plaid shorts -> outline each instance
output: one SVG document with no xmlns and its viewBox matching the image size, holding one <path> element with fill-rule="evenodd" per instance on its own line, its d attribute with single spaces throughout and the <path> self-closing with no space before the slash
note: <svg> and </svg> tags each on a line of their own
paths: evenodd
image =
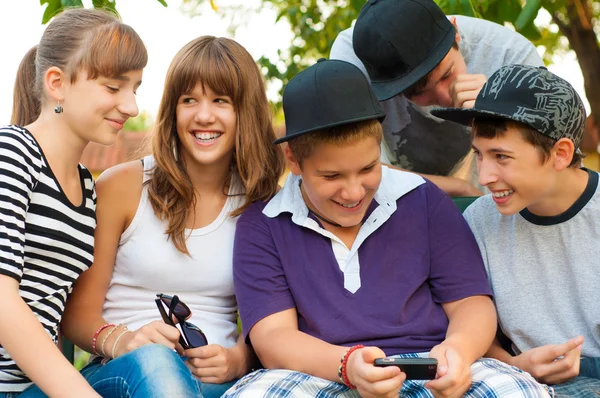
<svg viewBox="0 0 600 398">
<path fill-rule="evenodd" d="M 280 398 L 278 397 L 301 398 L 315 397 L 322 398 L 359 398 L 360 396 L 356 390 L 351 390 L 345 385 L 299 372 L 280 369 L 270 370 L 262 369 L 249 374 L 241 379 L 222 396 L 226 398 L 255 397 Z M 529 374 L 517 368 L 494 359 L 482 358 L 474 363 L 471 367 L 472 377 L 472 385 L 464 396 L 470 398 L 494 398 L 498 397 L 515 398 L 531 398 L 554 397 L 552 388 L 539 383 Z M 425 381 L 406 380 L 403 384 L 399 397 L 404 398 L 433 398 L 432 393 L 424 387 Z M 428 357 L 428 353 L 398 355 L 398 357 Z"/>
</svg>

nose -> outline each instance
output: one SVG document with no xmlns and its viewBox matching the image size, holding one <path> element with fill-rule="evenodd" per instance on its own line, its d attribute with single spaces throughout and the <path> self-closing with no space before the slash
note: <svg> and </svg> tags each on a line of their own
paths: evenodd
<svg viewBox="0 0 600 398">
<path fill-rule="evenodd" d="M 132 91 L 131 93 L 126 93 L 123 97 L 121 102 L 118 108 L 120 112 L 130 117 L 134 117 L 138 115 L 139 111 L 136 100 L 135 95 Z"/>
<path fill-rule="evenodd" d="M 477 160 L 477 165 L 479 177 L 479 185 L 486 186 L 490 184 L 498 181 L 498 178 L 495 165 L 491 162 L 484 159 Z"/>
<path fill-rule="evenodd" d="M 199 102 L 197 107 L 196 112 L 194 116 L 194 121 L 201 125 L 211 124 L 215 122 L 215 115 L 211 106 L 211 105 L 203 102 Z"/>
<path fill-rule="evenodd" d="M 365 189 L 360 179 L 353 179 L 348 181 L 347 181 L 344 187 L 341 192 L 341 198 L 349 203 L 354 203 L 360 201 L 365 195 Z"/>
<path fill-rule="evenodd" d="M 453 102 L 448 85 L 444 84 L 437 84 L 435 90 L 435 95 L 436 97 L 435 102 L 429 105 L 438 105 L 444 107 L 453 107 Z"/>
</svg>

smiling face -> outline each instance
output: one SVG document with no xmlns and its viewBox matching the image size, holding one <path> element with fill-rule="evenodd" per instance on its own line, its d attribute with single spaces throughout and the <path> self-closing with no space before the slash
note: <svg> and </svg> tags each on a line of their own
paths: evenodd
<svg viewBox="0 0 600 398">
<path fill-rule="evenodd" d="M 222 164 L 227 166 L 231 164 L 235 145 L 237 121 L 235 108 L 232 100 L 229 96 L 216 93 L 209 87 L 197 84 L 191 91 L 180 96 L 176 108 L 176 127 L 180 143 L 181 153 L 188 165 L 194 162 L 200 165 L 211 165 Z"/>
<path fill-rule="evenodd" d="M 130 71 L 116 77 L 99 76 L 89 80 L 87 71 L 83 70 L 79 72 L 75 81 L 66 85 L 64 93 L 64 99 L 61 103 L 64 109 L 65 122 L 84 140 L 96 142 L 105 145 L 110 145 L 114 143 L 118 133 L 129 118 L 134 117 L 138 114 L 138 109 L 135 96 L 142 79 L 142 70 Z"/>
<path fill-rule="evenodd" d="M 475 135 L 473 142 L 473 148 L 477 158 L 480 184 L 486 186 L 492 193 L 493 198 L 500 213 L 507 215 L 512 215 L 526 208 L 535 213 L 534 207 L 543 207 L 546 201 L 552 198 L 558 178 L 554 160 L 555 155 L 552 151 L 546 161 L 542 153 L 532 144 L 526 141 L 518 127 L 510 124 L 506 126 L 506 131 L 494 138 L 483 138 Z"/>
<path fill-rule="evenodd" d="M 302 176 L 302 193 L 307 206 L 324 217 L 346 228 L 360 225 L 381 181 L 380 144 L 374 137 L 365 137 L 346 144 L 334 143 L 321 143 L 313 149 L 311 155 L 303 159 L 301 167 L 287 146 L 286 155 L 290 161 L 292 173 Z"/>
</svg>

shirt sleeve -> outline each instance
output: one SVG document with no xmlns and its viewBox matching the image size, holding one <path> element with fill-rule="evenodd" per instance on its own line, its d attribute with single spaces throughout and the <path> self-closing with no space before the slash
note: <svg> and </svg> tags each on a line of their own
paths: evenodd
<svg viewBox="0 0 600 398">
<path fill-rule="evenodd" d="M 252 206 L 241 215 L 236 228 L 233 258 L 233 271 L 235 292 L 238 303 L 244 336 L 248 342 L 248 335 L 253 326 L 262 319 L 270 315 L 295 307 L 295 303 L 291 294 L 280 259 L 269 228 L 265 221 L 267 217 L 260 212 L 259 208 Z"/>
<path fill-rule="evenodd" d="M 436 187 L 432 187 L 433 194 L 429 194 L 429 214 L 428 218 L 430 246 L 430 282 L 434 300 L 439 303 L 449 302 L 477 295 L 485 295 L 492 296 L 479 248 L 472 233 L 461 212 L 447 195 Z"/>
<path fill-rule="evenodd" d="M 20 282 L 23 273 L 25 236 L 25 220 L 32 192 L 37 182 L 41 168 L 40 161 L 41 156 L 33 147 L 26 137 L 12 130 L 2 129 L 0 133 L 0 274 L 9 276 Z"/>
</svg>

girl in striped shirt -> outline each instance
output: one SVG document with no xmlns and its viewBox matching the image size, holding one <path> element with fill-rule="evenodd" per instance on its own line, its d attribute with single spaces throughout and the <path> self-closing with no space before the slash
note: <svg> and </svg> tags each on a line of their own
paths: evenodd
<svg viewBox="0 0 600 398">
<path fill-rule="evenodd" d="M 99 395 L 72 366 L 57 348 L 58 330 L 66 301 L 78 276 L 93 263 L 96 196 L 91 173 L 78 163 L 85 146 L 91 141 L 107 145 L 113 144 L 124 123 L 138 113 L 135 97 L 147 59 L 146 47 L 134 30 L 106 12 L 86 9 L 73 9 L 56 16 L 46 29 L 39 44 L 28 52 L 20 65 L 15 88 L 12 125 L 0 128 L 0 398 L 53 396 L 94 397 Z"/>
</svg>

